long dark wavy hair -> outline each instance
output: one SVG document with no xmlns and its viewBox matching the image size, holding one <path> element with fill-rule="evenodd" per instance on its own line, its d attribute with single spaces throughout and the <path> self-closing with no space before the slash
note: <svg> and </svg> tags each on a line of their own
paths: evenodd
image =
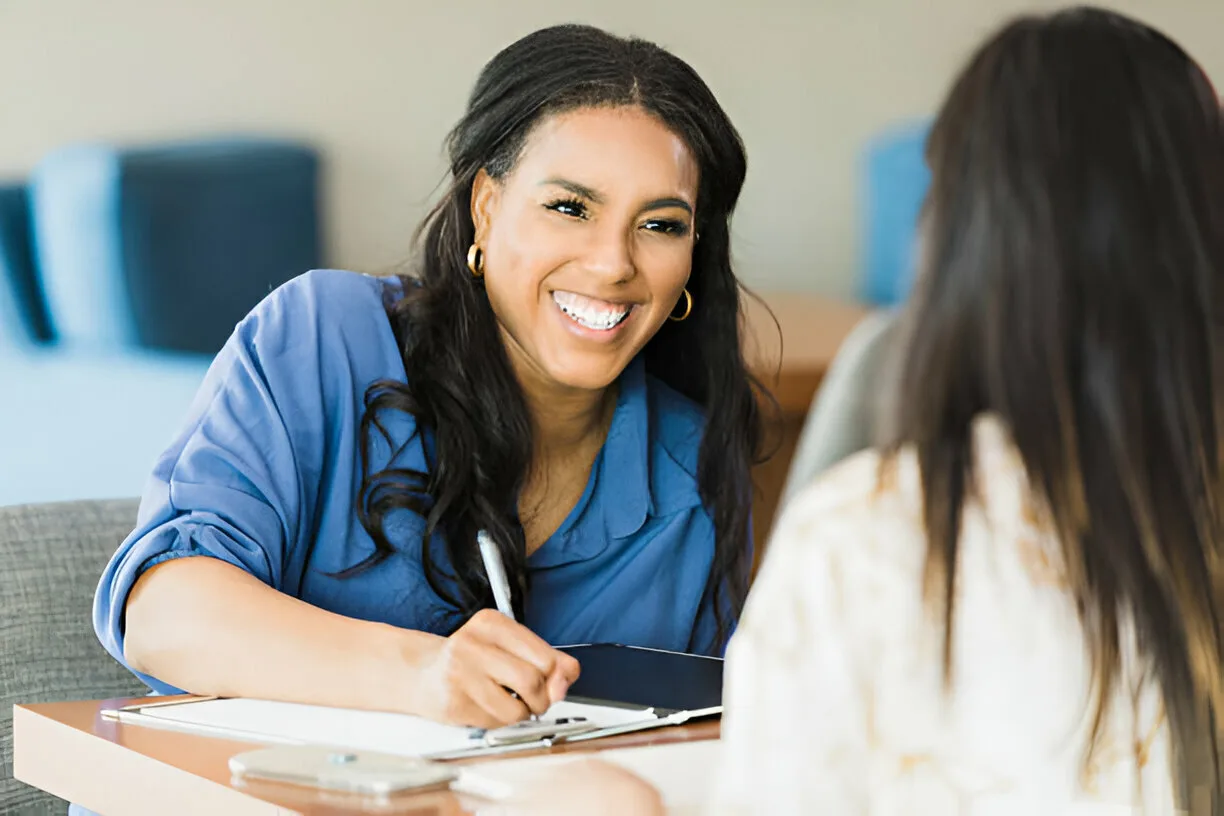
<svg viewBox="0 0 1224 816">
<path fill-rule="evenodd" d="M 450 185 L 418 231 L 415 274 L 405 280 L 406 295 L 389 311 L 402 350 L 408 383 L 380 382 L 369 389 L 361 425 L 363 472 L 358 514 L 378 549 L 360 569 L 387 558 L 395 549 L 384 527 L 388 513 L 405 507 L 426 518 L 421 548 L 426 580 L 448 608 L 442 611 L 451 629 L 494 601 L 475 542 L 477 531 L 487 529 L 502 551 L 520 620 L 527 591 L 525 541 L 516 506 L 531 461 L 532 435 L 527 406 L 506 354 L 486 292 L 466 267 L 466 254 L 475 237 L 470 208 L 473 181 L 482 168 L 497 180 L 512 171 L 530 133 L 545 117 L 584 107 L 636 106 L 653 115 L 686 142 L 700 168 L 692 274 L 687 285 L 696 305 L 687 321 L 666 323 L 644 349 L 647 371 L 705 409 L 706 425 L 699 456 L 698 489 L 715 527 L 715 552 L 706 591 L 717 613 L 716 643 L 690 643 L 693 650 L 719 649 L 742 608 L 750 565 L 751 465 L 759 458 L 763 434 L 755 380 L 748 374 L 741 351 L 740 288 L 731 265 L 729 223 L 745 177 L 747 160 L 740 138 L 709 88 L 687 63 L 650 42 L 616 37 L 591 26 L 563 25 L 534 32 L 501 51 L 483 68 L 462 118 L 449 135 Z M 388 412 L 410 412 L 426 440 L 428 473 L 393 468 L 369 473 L 372 445 L 388 437 L 382 421 Z M 444 545 L 444 554 L 429 543 L 436 532 Z"/>
<path fill-rule="evenodd" d="M 1224 309 L 1224 124 L 1216 95 L 1203 72 L 1178 45 L 1149 27 L 1107 10 L 1077 8 L 1042 17 L 1023 17 L 1006 26 L 980 49 L 954 84 L 926 146 L 933 177 L 924 215 L 923 266 L 909 311 L 897 414 L 898 443 L 916 447 L 924 493 L 927 594 L 943 617 L 945 670 L 949 673 L 961 510 L 974 485 L 971 428 L 974 416 L 989 411 L 1007 422 L 1033 490 L 1058 537 L 1094 669 L 1096 709 L 1088 760 L 1101 739 L 1105 713 L 1121 675 L 1123 641 L 1133 625 L 1143 669 L 1159 683 L 1172 732 L 1177 776 L 1187 801 L 1220 813 L 1219 716 L 1224 682 L 1221 618 L 1224 595 Z"/>
</svg>

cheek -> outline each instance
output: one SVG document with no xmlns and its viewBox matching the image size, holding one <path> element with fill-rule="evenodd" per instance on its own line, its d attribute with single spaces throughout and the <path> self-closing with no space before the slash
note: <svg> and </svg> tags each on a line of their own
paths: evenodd
<svg viewBox="0 0 1224 816">
<path fill-rule="evenodd" d="M 486 275 L 489 285 L 502 290 L 516 289 L 526 293 L 529 289 L 538 288 L 539 283 L 569 255 L 568 242 L 571 238 L 544 219 L 520 211 L 500 220 L 489 236 L 486 253 Z"/>
<path fill-rule="evenodd" d="M 542 283 L 559 264 L 563 255 L 557 237 L 537 218 L 526 217 L 519 212 L 500 217 L 486 240 L 485 287 L 492 307 L 500 323 L 514 332 L 534 322 L 537 318 Z"/>
<path fill-rule="evenodd" d="M 671 246 L 651 247 L 638 253 L 637 263 L 639 272 L 646 280 L 652 296 L 652 300 L 661 307 L 667 309 L 681 294 L 691 273 L 692 265 L 692 251 L 689 245 L 676 242 Z"/>
</svg>

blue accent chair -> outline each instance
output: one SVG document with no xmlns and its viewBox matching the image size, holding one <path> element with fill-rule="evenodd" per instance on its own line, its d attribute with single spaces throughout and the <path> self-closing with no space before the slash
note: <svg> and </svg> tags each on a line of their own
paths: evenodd
<svg viewBox="0 0 1224 816">
<path fill-rule="evenodd" d="M 28 184 L 0 188 L 0 505 L 140 495 L 153 463 L 179 430 L 209 363 L 239 321 L 271 288 L 309 269 L 324 266 L 318 208 L 319 157 L 308 145 L 265 139 L 227 139 L 128 149 L 102 145 L 75 146 L 53 152 L 36 167 Z"/>
<path fill-rule="evenodd" d="M 864 245 L 862 253 L 864 267 L 860 276 L 859 297 L 867 303 L 880 306 L 892 306 L 906 299 L 913 280 L 918 218 L 931 176 L 923 158 L 929 123 L 907 123 L 890 129 L 871 140 L 867 147 L 862 162 Z"/>
</svg>

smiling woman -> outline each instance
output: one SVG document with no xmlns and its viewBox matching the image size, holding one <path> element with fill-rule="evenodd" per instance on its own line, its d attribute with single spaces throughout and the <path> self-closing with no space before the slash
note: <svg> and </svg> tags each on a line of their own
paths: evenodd
<svg viewBox="0 0 1224 816">
<path fill-rule="evenodd" d="M 513 173 L 500 181 L 481 170 L 473 188 L 475 244 L 484 255 L 486 290 L 516 373 L 541 410 L 575 388 L 590 399 L 613 382 L 658 330 L 677 303 L 691 272 L 694 240 L 691 225 L 699 178 L 698 165 L 683 141 L 652 115 L 636 107 L 610 107 L 579 110 L 550 118 L 538 127 Z"/>
<path fill-rule="evenodd" d="M 750 560 L 751 468 L 762 436 L 754 387 L 740 354 L 740 288 L 730 265 L 729 222 L 746 173 L 743 145 L 712 93 L 686 63 L 654 45 L 575 25 L 537 31 L 497 54 L 480 75 L 463 118 L 449 136 L 451 185 L 418 231 L 414 271 L 403 278 L 376 278 L 339 271 L 312 271 L 275 291 L 243 321 L 217 359 L 182 433 L 156 465 L 137 528 L 114 556 L 99 587 L 94 618 L 102 643 L 155 688 L 409 712 L 449 722 L 490 727 L 542 712 L 563 695 L 581 668 L 553 645 L 598 641 L 720 654 L 740 612 Z M 516 621 L 497 614 L 475 538 L 482 530 L 496 543 L 507 569 Z"/>
<path fill-rule="evenodd" d="M 529 474 L 519 505 L 528 555 L 538 548 L 579 498 L 602 434 L 589 432 L 613 411 L 615 390 L 609 388 L 658 330 L 678 300 L 691 273 L 693 241 L 690 226 L 700 173 L 683 141 L 652 115 L 634 107 L 584 108 L 548 119 L 533 133 L 513 173 L 498 181 L 482 169 L 473 187 L 474 246 L 485 258 L 484 281 L 508 356 L 537 426 L 549 428 L 536 437 L 555 448 L 587 442 L 586 454 L 557 462 L 533 481 Z"/>
</svg>

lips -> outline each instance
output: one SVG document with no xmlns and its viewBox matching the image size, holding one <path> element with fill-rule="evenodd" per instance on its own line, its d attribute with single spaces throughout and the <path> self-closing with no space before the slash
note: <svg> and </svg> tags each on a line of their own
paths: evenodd
<svg viewBox="0 0 1224 816">
<path fill-rule="evenodd" d="M 626 319 L 633 309 L 633 304 L 615 303 L 589 297 L 573 292 L 558 290 L 552 293 L 553 298 L 560 310 L 578 325 L 591 330 L 606 331 L 613 329 Z"/>
</svg>

